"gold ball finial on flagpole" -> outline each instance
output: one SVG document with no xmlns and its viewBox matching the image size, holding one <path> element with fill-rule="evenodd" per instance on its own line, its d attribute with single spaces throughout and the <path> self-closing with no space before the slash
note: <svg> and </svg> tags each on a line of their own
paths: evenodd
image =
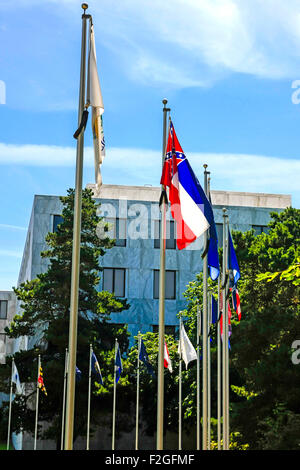
<svg viewBox="0 0 300 470">
<path fill-rule="evenodd" d="M 82 5 L 82 9 L 85 10 L 89 9 L 88 8 L 88 4 L 87 3 L 83 3 Z"/>
</svg>

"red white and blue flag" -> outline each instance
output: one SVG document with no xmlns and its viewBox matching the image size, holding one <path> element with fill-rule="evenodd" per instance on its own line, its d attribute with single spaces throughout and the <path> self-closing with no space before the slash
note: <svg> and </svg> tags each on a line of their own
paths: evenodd
<svg viewBox="0 0 300 470">
<path fill-rule="evenodd" d="M 161 180 L 161 184 L 169 187 L 169 197 L 172 217 L 176 220 L 177 230 L 177 245 L 178 249 L 184 249 L 206 231 L 213 222 L 213 212 L 210 203 L 205 194 L 186 157 L 177 138 L 172 122 L 170 122 L 169 133 L 165 158 Z"/>
<path fill-rule="evenodd" d="M 235 285 L 230 289 L 232 293 L 232 301 L 233 307 L 235 311 L 238 316 L 239 322 L 241 319 L 241 312 L 240 299 L 238 291 Z"/>
</svg>

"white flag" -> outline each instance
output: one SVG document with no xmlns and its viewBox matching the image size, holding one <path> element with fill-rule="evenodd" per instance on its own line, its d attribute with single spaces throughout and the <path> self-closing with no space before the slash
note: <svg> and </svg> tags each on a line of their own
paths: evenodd
<svg viewBox="0 0 300 470">
<path fill-rule="evenodd" d="M 181 323 L 180 330 L 180 337 L 178 347 L 178 352 L 180 356 L 181 354 L 184 361 L 187 369 L 188 363 L 192 361 L 197 359 L 197 355 L 196 351 L 188 337 L 183 325 L 183 323 Z"/>
<path fill-rule="evenodd" d="M 171 360 L 169 354 L 169 353 L 166 342 L 164 342 L 164 367 L 170 369 L 168 370 L 172 373 L 173 372 Z"/>
<path fill-rule="evenodd" d="M 18 371 L 16 366 L 14 362 L 13 363 L 12 378 L 12 382 L 16 384 L 16 393 L 21 394 L 22 394 L 22 388 L 19 377 Z"/>
<path fill-rule="evenodd" d="M 104 112 L 104 108 L 99 78 L 97 68 L 97 63 L 93 25 L 91 23 L 90 28 L 89 55 L 88 60 L 87 98 L 87 102 L 92 108 L 92 125 L 94 149 L 95 169 L 95 180 L 97 185 L 101 185 L 102 181 L 100 169 L 100 166 L 103 162 L 105 154 L 105 143 L 103 129 L 103 120 L 102 116 Z"/>
</svg>

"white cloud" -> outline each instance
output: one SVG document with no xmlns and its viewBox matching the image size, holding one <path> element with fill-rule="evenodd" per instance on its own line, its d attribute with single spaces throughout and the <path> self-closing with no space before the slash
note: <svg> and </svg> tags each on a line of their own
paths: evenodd
<svg viewBox="0 0 300 470">
<path fill-rule="evenodd" d="M 300 0 L 219 0 L 132 0 L 124 0 L 120 2 L 116 0 L 89 0 L 89 11 L 93 16 L 99 59 L 104 46 L 112 51 L 112 58 L 118 61 L 124 71 L 130 78 L 152 86 L 162 85 L 173 87 L 202 87 L 211 84 L 228 73 L 243 73 L 265 78 L 280 79 L 284 78 L 297 79 L 300 67 Z M 51 14 L 56 16 L 60 29 L 62 22 L 69 27 L 65 29 L 65 44 L 71 44 L 70 34 L 79 33 L 81 9 L 77 0 L 45 0 L 44 5 L 51 9 Z M 41 3 L 36 0 L 30 3 L 25 0 L 16 0 L 13 5 L 7 4 L 0 6 L 4 9 L 37 7 Z M 61 96 L 59 101 L 69 107 L 73 107 L 73 98 L 69 104 L 70 97 Z M 39 40 L 41 49 L 48 38 L 40 36 Z"/>
<path fill-rule="evenodd" d="M 13 225 L 0 223 L 0 229 L 16 230 L 23 231 L 27 231 L 27 228 L 25 227 Z"/>
<path fill-rule="evenodd" d="M 298 181 L 295 175 L 300 175 L 300 160 L 273 156 L 221 153 L 210 153 L 190 152 L 187 156 L 195 173 L 201 182 L 203 178 L 203 164 L 207 162 L 211 177 L 212 189 L 253 192 L 292 194 L 294 205 L 300 206 L 300 191 Z M 102 170 L 104 183 L 117 184 L 133 184 L 138 185 L 151 184 L 155 187 L 159 185 L 161 170 L 161 152 L 156 150 L 133 148 L 107 148 Z M 76 149 L 71 147 L 66 147 L 39 145 L 11 145 L 0 143 L 0 164 L 16 164 L 28 166 L 53 167 L 75 167 Z M 88 168 L 93 168 L 94 162 L 92 147 L 86 147 L 84 153 L 84 165 Z"/>
<path fill-rule="evenodd" d="M 18 258 L 22 258 L 23 254 L 22 251 L 8 250 L 6 250 L 0 249 L 0 256 L 5 257 L 11 257 Z"/>
<path fill-rule="evenodd" d="M 170 1 L 154 0 L 150 2 L 143 0 L 128 0 L 114 5 L 114 16 L 111 15 L 112 0 L 104 0 L 99 4 L 90 1 L 90 10 L 94 17 L 96 36 L 98 40 L 110 45 L 121 60 L 128 74 L 138 80 L 145 80 L 145 69 L 147 72 L 148 84 L 162 83 L 179 86 L 206 86 L 208 79 L 211 83 L 221 75 L 230 72 L 244 73 L 266 78 L 296 78 L 300 64 L 299 56 L 300 46 L 300 4 L 298 0 L 214 0 L 174 0 Z"/>
</svg>

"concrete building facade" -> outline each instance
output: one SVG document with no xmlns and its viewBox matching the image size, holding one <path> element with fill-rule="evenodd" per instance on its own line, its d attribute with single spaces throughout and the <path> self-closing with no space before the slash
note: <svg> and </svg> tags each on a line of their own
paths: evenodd
<svg viewBox="0 0 300 470">
<path fill-rule="evenodd" d="M 117 296 L 126 298 L 130 305 L 129 309 L 120 314 L 112 314 L 112 322 L 128 324 L 128 329 L 132 336 L 139 332 L 156 331 L 158 323 L 158 276 L 160 264 L 159 235 L 160 215 L 159 206 L 160 188 L 146 186 L 142 187 L 132 186 L 103 185 L 98 193 L 95 185 L 87 185 L 100 205 L 98 211 L 111 225 L 110 237 L 116 238 L 116 246 L 106 252 L 101 261 L 103 271 L 98 289 L 114 291 Z M 224 192 L 226 191 L 212 191 L 212 201 L 219 240 L 222 240 L 223 206 L 228 210 L 230 229 L 245 231 L 253 228 L 258 234 L 267 229 L 271 211 L 280 211 L 292 204 L 290 196 L 282 195 Z M 167 331 L 172 332 L 178 324 L 177 312 L 185 308 L 186 303 L 183 295 L 189 282 L 195 279 L 196 274 L 202 270 L 201 256 L 204 242 L 201 237 L 184 250 L 177 250 L 175 236 L 176 229 L 169 210 L 168 213 L 168 236 L 166 258 L 166 289 L 165 322 Z M 40 252 L 47 248 L 45 238 L 49 231 L 54 231 L 61 220 L 62 205 L 58 196 L 35 195 L 32 212 L 19 277 L 18 284 L 28 279 L 32 279 L 47 269 L 47 260 L 40 257 Z M 101 236 L 101 226 L 97 236 Z M 29 340 L 28 347 L 32 347 Z"/>
</svg>

